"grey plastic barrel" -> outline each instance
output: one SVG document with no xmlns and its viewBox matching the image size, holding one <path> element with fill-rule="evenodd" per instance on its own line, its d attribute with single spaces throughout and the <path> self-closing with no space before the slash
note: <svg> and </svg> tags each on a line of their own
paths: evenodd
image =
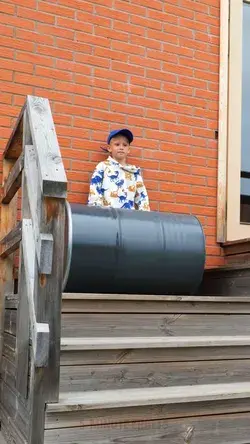
<svg viewBox="0 0 250 444">
<path fill-rule="evenodd" d="M 144 212 L 129 210 L 104 209 L 75 204 L 71 205 L 67 204 L 66 256 L 65 263 L 64 292 L 97 293 L 164 294 L 194 294 L 202 279 L 205 261 L 205 242 L 202 226 L 196 217 L 188 215 L 173 214 L 154 212 Z"/>
</svg>

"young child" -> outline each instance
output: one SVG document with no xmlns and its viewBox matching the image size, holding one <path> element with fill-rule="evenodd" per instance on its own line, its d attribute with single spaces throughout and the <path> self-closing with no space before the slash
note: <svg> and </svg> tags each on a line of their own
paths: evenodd
<svg viewBox="0 0 250 444">
<path fill-rule="evenodd" d="M 127 164 L 127 156 L 130 150 L 130 145 L 133 140 L 133 135 L 131 131 L 127 129 L 116 130 L 111 131 L 107 139 L 109 156 L 106 161 L 100 162 L 95 169 L 91 181 L 89 194 L 88 205 L 93 205 L 103 207 L 107 207 L 142 210 L 143 211 L 150 211 L 148 195 L 141 175 L 140 169 L 132 165 Z"/>
</svg>

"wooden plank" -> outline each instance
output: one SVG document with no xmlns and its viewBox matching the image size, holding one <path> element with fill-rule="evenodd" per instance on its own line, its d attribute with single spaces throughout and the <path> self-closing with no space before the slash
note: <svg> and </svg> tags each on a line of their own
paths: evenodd
<svg viewBox="0 0 250 444">
<path fill-rule="evenodd" d="M 48 322 L 51 334 L 49 362 L 46 372 L 47 383 L 46 384 L 46 399 L 55 401 L 58 399 L 59 391 L 60 355 L 61 323 L 61 306 L 62 292 L 63 268 L 64 248 L 61 247 L 64 245 L 65 207 L 65 201 L 62 199 L 56 199 L 45 197 L 43 204 L 43 209 L 41 225 L 41 230 L 52 234 L 54 242 L 53 263 L 51 275 L 40 275 L 38 288 L 37 311 L 40 322 Z"/>
<path fill-rule="evenodd" d="M 10 172 L 8 177 L 5 182 L 3 187 L 2 202 L 2 203 L 7 204 L 10 202 L 18 190 L 21 186 L 22 178 L 22 172 L 24 165 L 24 157 L 23 152 L 22 152 Z"/>
<path fill-rule="evenodd" d="M 183 418 L 182 421 L 185 422 L 185 417 L 197 417 L 205 415 L 213 415 L 244 412 L 249 412 L 249 403 L 248 399 L 244 400 L 243 399 L 237 400 L 225 400 L 217 401 L 188 403 L 156 406 L 139 406 L 128 408 L 107 409 L 95 410 L 85 410 L 75 411 L 46 413 L 46 418 L 45 429 L 56 429 L 92 426 L 96 425 L 100 426 L 109 424 L 110 425 L 140 421 L 157 420 L 175 418 Z"/>
<path fill-rule="evenodd" d="M 22 149 L 23 127 L 23 115 L 26 107 L 26 103 L 22 108 L 13 128 L 11 135 L 8 141 L 5 149 L 3 155 L 4 159 L 18 159 L 21 153 Z"/>
<path fill-rule="evenodd" d="M 4 332 L 8 333 L 15 336 L 16 334 L 16 318 L 17 318 L 16 314 L 16 310 L 7 310 L 6 308 L 4 315 Z"/>
<path fill-rule="evenodd" d="M 193 362 L 184 362 L 150 363 L 130 364 L 118 363 L 115 365 L 98 365 L 62 366 L 60 374 L 60 393 L 67 392 L 78 392 L 127 389 L 139 388 L 185 386 L 185 385 L 212 384 L 246 382 L 250 379 L 250 359 L 244 359 L 237 361 L 228 361 L 224 360 Z"/>
<path fill-rule="evenodd" d="M 19 248 L 19 246 L 22 236 L 22 222 L 19 222 L 16 226 L 16 227 L 11 230 L 5 237 L 0 240 L 0 257 L 5 258 L 11 254 Z"/>
<path fill-rule="evenodd" d="M 9 255 L 8 257 L 4 258 L 0 258 L 0 320 L 0 334 L 2 335 L 3 331 L 4 317 L 4 295 L 7 290 L 13 292 L 14 288 L 13 275 L 13 255 Z M 17 214 L 17 194 L 8 205 L 2 204 L 1 207 L 1 215 L 0 219 L 1 223 L 0 228 L 1 237 L 6 235 L 13 229 L 16 224 Z M 3 183 L 5 182 L 13 165 L 13 161 L 4 158 L 3 163 Z M 2 342 L 1 340 L 0 353 L 0 358 L 2 353 Z"/>
<path fill-rule="evenodd" d="M 1 382 L 1 406 L 4 411 L 6 415 L 12 423 L 12 424 L 18 431 L 22 436 L 26 438 L 28 437 L 29 423 L 28 418 L 29 420 L 29 413 L 26 406 L 22 401 L 20 397 L 13 387 L 11 387 L 4 382 Z"/>
<path fill-rule="evenodd" d="M 83 338 L 61 338 L 61 350 L 65 351 L 66 350 L 72 351 L 73 350 L 112 350 L 125 349 L 148 348 L 182 348 L 186 347 L 191 348 L 196 347 L 237 346 L 250 345 L 250 336 L 245 335 L 243 336 L 213 336 L 195 337 L 193 336 L 177 337 L 117 337 Z"/>
<path fill-rule="evenodd" d="M 15 362 L 16 352 L 16 336 L 6 333 L 4 333 L 3 338 L 3 356 L 4 356 L 9 360 L 14 363 Z"/>
<path fill-rule="evenodd" d="M 18 307 L 19 299 L 18 294 L 6 294 L 5 297 L 5 308 L 10 309 L 17 309 Z"/>
<path fill-rule="evenodd" d="M 231 335 L 249 335 L 250 331 L 250 315 L 232 315 L 210 314 L 206 315 L 200 314 L 129 314 L 126 316 L 123 314 L 62 314 L 62 337 L 112 337 L 116 336 L 128 337 L 169 336 L 194 336 Z"/>
<path fill-rule="evenodd" d="M 62 198 L 66 198 L 67 186 L 67 180 L 61 156 L 51 111 L 48 99 L 32 96 L 28 96 L 27 101 L 27 107 L 29 118 L 30 127 L 34 145 L 37 151 L 39 167 L 39 173 L 41 184 L 41 188 L 43 196 Z"/>
<path fill-rule="evenodd" d="M 4 438 L 2 433 L 0 431 L 0 444 L 6 444 L 6 442 Z"/>
<path fill-rule="evenodd" d="M 105 350 L 81 351 L 61 351 L 61 366 L 66 365 L 93 365 L 97 364 L 101 365 L 106 364 L 132 363 L 163 362 L 170 362 L 199 361 L 203 360 L 207 361 L 215 359 L 228 360 L 248 359 L 250 355 L 250 347 L 238 346 L 233 347 L 221 347 L 179 348 L 129 349 Z"/>
<path fill-rule="evenodd" d="M 104 426 L 57 429 L 53 430 L 47 430 L 45 434 L 45 444 L 55 444 L 55 442 L 62 444 L 70 444 L 74 442 L 89 444 L 111 444 L 117 442 L 121 442 L 124 444 L 138 444 L 138 442 L 145 444 L 167 443 L 176 444 L 184 443 L 187 444 L 213 444 L 217 443 L 222 444 L 245 444 L 249 443 L 250 428 L 250 413 L 239 413 L 241 414 L 219 415 L 214 415 L 195 418 L 186 418 L 183 422 L 183 418 L 170 420 L 156 421 L 131 422 L 127 424 L 109 425 Z"/>
<path fill-rule="evenodd" d="M 181 403 L 233 399 L 250 399 L 250 386 L 248 382 L 238 383 L 220 384 L 210 384 L 194 386 L 166 387 L 141 388 L 122 390 L 124 389 L 114 390 L 103 390 L 99 392 L 79 392 L 75 393 L 67 392 L 60 394 L 59 402 L 54 404 L 50 403 L 47 406 L 47 411 L 51 412 L 76 411 L 80 409 L 86 410 L 125 407 L 148 405 L 173 404 Z"/>
<path fill-rule="evenodd" d="M 52 269 L 53 251 L 53 236 L 49 233 L 40 233 L 41 203 L 41 192 L 38 181 L 39 180 L 38 175 L 37 154 L 34 147 L 31 145 L 25 145 L 25 173 L 27 186 L 25 188 L 28 195 L 29 204 L 32 221 L 36 255 L 37 255 L 38 264 L 40 273 L 50 274 Z"/>
<path fill-rule="evenodd" d="M 241 302 L 250 303 L 250 296 L 245 296 L 239 295 L 228 297 L 226 295 L 222 297 L 212 295 L 192 296 L 180 295 L 176 296 L 162 295 L 144 295 L 122 294 L 115 294 L 73 293 L 63 293 L 63 301 L 73 301 L 77 300 L 84 301 L 119 301 L 121 304 L 123 301 L 146 302 L 176 302 L 185 303 L 190 302 L 194 303 L 201 302 L 222 303 L 230 303 Z M 217 277 L 221 278 L 223 275 L 223 273 L 230 277 L 230 271 L 222 270 L 218 269 L 213 272 L 220 276 Z M 246 275 L 250 277 L 250 270 L 248 270 Z M 206 274 L 211 276 L 212 272 Z M 237 273 L 241 273 L 239 270 Z"/>
<path fill-rule="evenodd" d="M 49 353 L 49 325 L 46 323 L 38 323 L 36 319 L 34 295 L 35 275 L 35 247 L 33 238 L 32 223 L 30 219 L 23 219 L 23 225 L 22 246 L 24 266 L 26 286 L 30 319 L 30 323 L 32 340 L 32 349 L 34 361 L 34 365 L 37 367 L 43 367 L 47 365 Z"/>
<path fill-rule="evenodd" d="M 5 358 L 7 357 L 2 356 L 1 375 L 2 380 L 11 387 L 15 388 L 16 384 L 16 367 L 13 362 L 12 362 Z"/>
<path fill-rule="evenodd" d="M 250 313 L 250 298 L 245 302 L 237 301 L 237 298 L 234 298 L 234 302 L 222 301 L 198 301 L 194 302 L 190 301 L 154 301 L 147 301 L 113 300 L 82 300 L 78 299 L 72 300 L 62 300 L 62 313 L 181 313 L 202 313 L 206 314 L 213 313 L 228 313 L 243 314 Z"/>
<path fill-rule="evenodd" d="M 250 279 L 250 268 L 246 266 L 236 266 L 224 268 L 220 269 L 220 268 L 205 272 L 204 276 L 203 281 L 199 289 L 199 294 L 203 296 L 210 295 L 218 296 L 223 297 L 223 296 L 238 297 L 249 297 Z"/>
<path fill-rule="evenodd" d="M 227 194 L 227 153 L 228 145 L 227 147 L 228 125 L 228 75 L 229 33 L 229 2 L 220 1 L 220 71 L 219 94 L 219 107 L 218 156 L 218 166 L 217 189 L 217 242 L 224 242 L 226 239 L 226 226 Z"/>
</svg>

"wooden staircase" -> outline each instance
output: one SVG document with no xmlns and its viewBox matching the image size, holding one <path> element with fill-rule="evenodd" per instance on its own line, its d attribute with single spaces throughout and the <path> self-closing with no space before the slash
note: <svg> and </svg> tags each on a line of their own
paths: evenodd
<svg viewBox="0 0 250 444">
<path fill-rule="evenodd" d="M 64 294 L 62 302 L 62 322 L 60 388 L 59 403 L 47 403 L 45 425 L 45 443 L 79 444 L 128 443 L 211 443 L 247 442 L 237 440 L 235 431 L 244 424 L 244 435 L 250 432 L 249 410 L 250 404 L 250 362 L 249 358 L 250 344 L 250 309 L 249 298 L 191 297 L 73 294 Z"/>
<path fill-rule="evenodd" d="M 67 184 L 48 101 L 44 99 L 28 97 L 4 154 L 4 180 L 2 196 L 0 256 L 1 309 L 3 313 L 0 400 L 1 429 L 7 444 L 188 444 L 249 444 L 250 426 L 250 298 L 246 296 L 176 296 L 80 294 L 62 294 L 64 215 Z M 18 191 L 21 187 L 22 220 L 18 222 Z M 13 255 L 19 247 L 19 266 L 17 275 Z"/>
</svg>

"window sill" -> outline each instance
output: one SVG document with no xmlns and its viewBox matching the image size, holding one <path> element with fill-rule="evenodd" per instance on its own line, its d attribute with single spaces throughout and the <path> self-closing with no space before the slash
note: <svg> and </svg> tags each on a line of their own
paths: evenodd
<svg viewBox="0 0 250 444">
<path fill-rule="evenodd" d="M 230 256 L 243 254 L 250 253 L 250 238 L 245 238 L 247 239 L 243 239 L 235 241 L 225 242 L 221 244 L 222 249 L 223 247 L 224 255 L 226 256 Z"/>
</svg>

